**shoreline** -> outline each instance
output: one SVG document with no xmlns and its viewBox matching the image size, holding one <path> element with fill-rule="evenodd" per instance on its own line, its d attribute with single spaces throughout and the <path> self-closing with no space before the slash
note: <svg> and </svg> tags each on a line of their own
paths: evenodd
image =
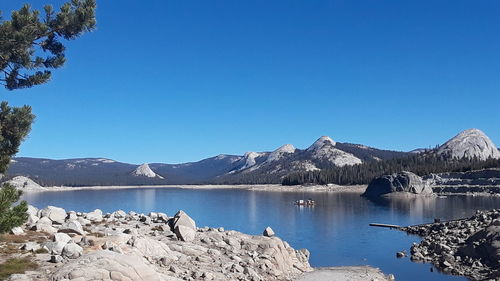
<svg viewBox="0 0 500 281">
<path fill-rule="evenodd" d="M 163 189 L 175 188 L 186 189 L 208 190 L 215 189 L 239 189 L 253 191 L 284 192 L 338 192 L 363 193 L 368 185 L 351 185 L 347 186 L 335 185 L 322 185 L 300 186 L 285 186 L 277 184 L 246 184 L 244 185 L 138 185 L 116 186 L 81 186 L 77 187 L 61 186 L 43 187 L 39 189 L 20 189 L 26 193 L 47 192 L 67 191 L 90 190 L 106 190 L 154 188 Z"/>
<path fill-rule="evenodd" d="M 115 280 L 182 281 L 180 280 L 269 280 L 324 281 L 329 280 L 350 281 L 381 280 L 394 281 L 394 276 L 383 272 L 378 268 L 367 266 L 311 267 L 309 263 L 309 250 L 292 248 L 286 241 L 280 239 L 269 226 L 261 235 L 251 235 L 236 231 L 222 228 L 199 227 L 194 220 L 182 211 L 178 211 L 172 218 L 163 213 L 153 212 L 146 214 L 118 210 L 111 213 L 104 213 L 99 209 L 86 213 L 68 211 L 51 205 L 41 210 L 29 205 L 27 213 L 29 218 L 26 224 L 13 230 L 8 239 L 0 240 L 0 245 L 16 249 L 14 253 L 8 253 L 9 257 L 22 257 L 37 264 L 37 268 L 13 275 L 7 281 L 29 280 L 48 281 L 78 280 L 88 281 L 110 276 Z"/>
<path fill-rule="evenodd" d="M 92 190 L 109 190 L 132 189 L 172 189 L 177 188 L 182 189 L 205 190 L 230 189 L 238 189 L 250 191 L 281 192 L 301 192 L 324 193 L 349 193 L 362 194 L 366 189 L 368 185 L 337 185 L 333 184 L 325 185 L 300 185 L 288 186 L 277 184 L 245 184 L 237 185 L 195 184 L 183 184 L 177 185 L 174 184 L 170 185 L 124 185 L 102 186 L 80 186 L 76 187 L 66 186 L 53 186 L 47 187 L 19 189 L 26 193 L 51 192 L 73 191 Z M 434 192 L 431 197 L 464 196 L 479 196 L 492 197 L 500 196 L 500 193 L 492 193 L 484 192 Z M 393 194 L 386 197 L 395 197 L 402 196 Z"/>
</svg>

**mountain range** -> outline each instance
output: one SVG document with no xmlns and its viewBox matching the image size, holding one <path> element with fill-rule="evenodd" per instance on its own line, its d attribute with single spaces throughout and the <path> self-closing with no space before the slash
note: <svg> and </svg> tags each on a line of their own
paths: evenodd
<svg viewBox="0 0 500 281">
<path fill-rule="evenodd" d="M 329 137 L 323 136 L 306 149 L 298 149 L 290 144 L 286 144 L 273 151 L 267 152 L 247 152 L 243 156 L 222 154 L 196 162 L 176 164 L 153 163 L 138 165 L 118 162 L 110 159 L 100 158 L 87 158 L 58 160 L 23 157 L 19 157 L 12 159 L 7 176 L 12 177 L 21 175 L 29 177 L 38 183 L 46 186 L 57 185 L 75 186 L 90 185 L 135 185 L 225 183 L 279 183 L 283 177 L 291 173 L 360 164 L 365 162 L 380 161 L 397 158 L 401 158 L 418 153 L 436 153 L 450 158 L 473 157 L 483 160 L 489 158 L 500 158 L 500 152 L 490 139 L 481 131 L 477 129 L 472 129 L 462 132 L 434 150 L 419 149 L 408 152 L 403 152 L 378 149 L 358 144 L 336 142 Z"/>
</svg>

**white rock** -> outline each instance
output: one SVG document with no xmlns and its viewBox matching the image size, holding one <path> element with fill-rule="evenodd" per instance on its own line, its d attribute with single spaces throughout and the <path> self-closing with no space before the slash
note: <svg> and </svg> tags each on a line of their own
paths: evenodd
<svg viewBox="0 0 500 281">
<path fill-rule="evenodd" d="M 173 229 L 175 229 L 177 226 L 182 225 L 190 228 L 196 231 L 196 224 L 194 220 L 190 217 L 184 211 L 180 210 L 175 214 L 174 219 Z"/>
<path fill-rule="evenodd" d="M 124 218 L 126 217 L 126 213 L 122 210 L 119 210 L 112 213 L 112 215 L 113 217 L 118 218 Z"/>
<path fill-rule="evenodd" d="M 91 223 L 91 221 L 82 217 L 78 217 L 77 221 L 83 226 L 86 225 L 90 225 Z"/>
<path fill-rule="evenodd" d="M 54 236 L 53 241 L 55 242 L 59 242 L 65 244 L 72 240 L 70 236 L 64 233 L 55 233 Z"/>
<path fill-rule="evenodd" d="M 67 216 L 66 220 L 77 220 L 78 218 L 77 213 L 73 211 L 69 211 L 67 214 Z"/>
<path fill-rule="evenodd" d="M 196 231 L 189 227 L 182 225 L 178 225 L 174 230 L 178 238 L 183 241 L 188 242 L 193 241 L 195 237 L 196 233 Z"/>
<path fill-rule="evenodd" d="M 22 228 L 20 227 L 15 227 L 11 229 L 11 234 L 16 235 L 20 235 L 24 234 L 24 232 Z"/>
<path fill-rule="evenodd" d="M 268 226 L 263 232 L 263 235 L 267 237 L 271 237 L 275 235 L 275 234 L 271 227 Z"/>
<path fill-rule="evenodd" d="M 38 243 L 34 242 L 26 242 L 21 248 L 22 250 L 34 252 L 41 248 L 41 247 Z"/>
<path fill-rule="evenodd" d="M 28 205 L 28 207 L 26 213 L 29 215 L 37 216 L 39 210 L 35 207 L 31 205 Z"/>
<path fill-rule="evenodd" d="M 72 258 L 72 259 L 80 257 L 83 253 L 83 248 L 78 245 L 75 243 L 71 242 L 71 243 L 66 244 L 63 249 L 62 254 L 63 257 Z"/>
<path fill-rule="evenodd" d="M 84 233 L 84 231 L 82 225 L 76 220 L 69 220 L 63 224 L 58 231 L 58 232 L 67 233 L 75 233 L 79 235 L 83 235 Z"/>
<path fill-rule="evenodd" d="M 99 222 L 103 221 L 102 211 L 99 209 L 97 209 L 93 211 L 89 213 L 88 212 L 85 218 L 91 221 L 92 222 Z"/>
<path fill-rule="evenodd" d="M 44 209 L 41 210 L 41 217 L 46 217 L 50 219 L 53 222 L 61 224 L 65 221 L 67 215 L 65 210 L 62 208 L 51 206 L 49 206 Z"/>
<path fill-rule="evenodd" d="M 65 265 L 55 272 L 51 280 L 56 281 L 62 281 L 79 278 L 82 280 L 128 280 L 137 281 L 141 280 L 154 281 L 158 281 L 163 280 L 153 268 L 145 264 L 142 258 L 135 256 L 121 254 L 109 251 L 99 250 L 83 256 Z"/>
</svg>

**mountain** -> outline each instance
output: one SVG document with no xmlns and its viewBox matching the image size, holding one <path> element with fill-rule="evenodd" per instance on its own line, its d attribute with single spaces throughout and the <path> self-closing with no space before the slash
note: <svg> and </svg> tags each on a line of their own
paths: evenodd
<svg viewBox="0 0 500 281">
<path fill-rule="evenodd" d="M 436 152 L 439 155 L 451 158 L 473 158 L 475 157 L 481 160 L 485 160 L 489 158 L 498 159 L 500 158 L 500 153 L 495 145 L 488 136 L 486 136 L 480 129 L 469 129 L 460 133 L 439 147 Z"/>
<path fill-rule="evenodd" d="M 148 164 L 145 163 L 136 168 L 132 173 L 133 176 L 142 177 L 154 178 L 157 177 L 161 179 L 165 179 L 162 176 L 158 175 L 154 172 L 151 169 Z"/>
<path fill-rule="evenodd" d="M 304 150 L 298 149 L 289 144 L 284 145 L 274 151 L 261 153 L 253 159 L 251 167 L 240 168 L 227 174 L 221 175 L 215 178 L 213 182 L 220 183 L 230 184 L 239 183 L 280 183 L 283 177 L 292 173 L 315 171 L 327 168 L 335 167 L 350 166 L 372 161 L 379 161 L 388 159 L 405 157 L 409 153 L 403 152 L 381 150 L 362 145 L 336 142 L 327 136 L 322 136 L 310 146 Z M 244 159 L 248 158 L 248 153 L 244 155 Z"/>
<path fill-rule="evenodd" d="M 363 161 L 352 154 L 339 149 L 336 146 L 336 142 L 327 136 L 322 136 L 309 147 L 306 151 L 311 154 L 311 158 L 316 159 L 322 160 L 330 162 L 335 166 L 340 166 L 360 164 Z"/>
<path fill-rule="evenodd" d="M 363 163 L 373 163 L 405 158 L 415 155 L 423 156 L 433 154 L 456 158 L 465 157 L 475 157 L 479 159 L 500 158 L 500 152 L 488 137 L 478 129 L 470 129 L 457 135 L 435 150 L 404 152 L 383 150 L 359 144 L 337 142 L 326 136 L 322 136 L 311 145 L 304 149 L 297 148 L 290 144 L 286 144 L 273 151 L 255 152 L 248 152 L 241 156 L 222 154 L 195 162 L 177 164 L 151 163 L 139 165 L 124 163 L 104 158 L 86 158 L 57 160 L 23 157 L 13 158 L 7 174 L 9 178 L 17 176 L 26 176 L 34 180 L 43 186 L 56 185 L 78 186 L 83 185 L 142 185 L 175 184 L 226 183 L 232 184 L 243 183 L 280 183 L 285 176 L 292 174 L 336 168 L 347 167 Z"/>
</svg>

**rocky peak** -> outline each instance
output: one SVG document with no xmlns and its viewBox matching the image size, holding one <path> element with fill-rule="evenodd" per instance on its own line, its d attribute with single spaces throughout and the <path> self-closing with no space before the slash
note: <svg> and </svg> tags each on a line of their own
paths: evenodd
<svg viewBox="0 0 500 281">
<path fill-rule="evenodd" d="M 312 158 L 326 160 L 332 163 L 337 166 L 353 165 L 362 163 L 361 159 L 358 158 L 352 154 L 339 149 L 335 147 L 336 144 L 337 143 L 327 136 L 322 136 L 316 141 L 306 150 L 312 154 Z"/>
<path fill-rule="evenodd" d="M 270 162 L 280 160 L 284 155 L 293 153 L 297 150 L 296 149 L 293 145 L 289 144 L 285 144 L 277 149 L 271 153 L 269 155 L 266 161 L 266 162 Z"/>
<path fill-rule="evenodd" d="M 437 149 L 437 153 L 440 155 L 444 155 L 451 158 L 471 158 L 476 157 L 482 160 L 485 160 L 489 158 L 493 158 L 497 159 L 500 158 L 500 153 L 495 145 L 488 136 L 486 136 L 480 129 L 469 129 L 460 133 L 448 141 Z"/>
<path fill-rule="evenodd" d="M 149 166 L 147 163 L 144 163 L 136 168 L 132 173 L 135 176 L 140 176 L 152 178 L 156 177 L 160 178 L 164 178 L 155 173 Z"/>
<path fill-rule="evenodd" d="M 241 160 L 244 161 L 244 165 L 238 170 L 241 170 L 249 168 L 257 164 L 256 159 L 257 158 L 263 155 L 263 153 L 251 152 L 246 152 Z"/>
<path fill-rule="evenodd" d="M 327 136 L 322 136 L 317 140 L 307 149 L 308 151 L 317 150 L 322 148 L 325 146 L 335 146 L 336 144 L 336 142 L 329 137 Z"/>
</svg>

